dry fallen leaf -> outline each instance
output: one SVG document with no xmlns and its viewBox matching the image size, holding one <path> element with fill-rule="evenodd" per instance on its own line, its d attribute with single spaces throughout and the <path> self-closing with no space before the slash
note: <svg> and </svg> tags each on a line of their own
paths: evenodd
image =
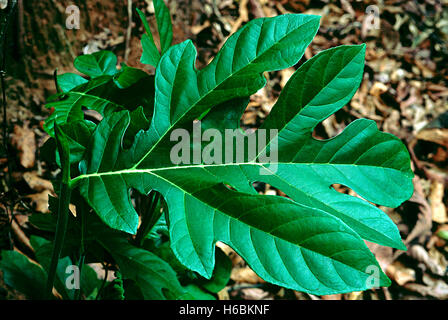
<svg viewBox="0 0 448 320">
<path fill-rule="evenodd" d="M 33 171 L 29 172 L 24 172 L 23 177 L 26 182 L 29 186 L 30 188 L 38 192 L 41 192 L 45 190 L 49 190 L 53 192 L 54 192 L 52 183 L 50 181 L 43 179 L 38 176 L 36 171 Z"/>
<path fill-rule="evenodd" d="M 352 292 L 347 294 L 346 297 L 347 300 L 362 300 L 363 296 L 363 291 L 355 291 L 357 292 Z"/>
<path fill-rule="evenodd" d="M 393 262 L 394 258 L 393 253 L 393 249 L 389 247 L 382 246 L 375 243 L 367 242 L 366 244 L 370 250 L 375 256 L 382 270 L 386 270 L 389 265 Z"/>
<path fill-rule="evenodd" d="M 48 213 L 49 212 L 48 201 L 48 196 L 52 194 L 50 190 L 45 190 L 39 193 L 33 194 L 28 195 L 27 198 L 30 198 L 32 203 L 35 207 L 36 211 L 44 213 Z"/>
<path fill-rule="evenodd" d="M 413 282 L 417 279 L 416 278 L 415 270 L 405 267 L 401 262 L 395 261 L 394 263 L 390 264 L 386 270 L 386 274 L 392 279 L 399 285 L 402 286 L 407 283 L 409 282 Z"/>
<path fill-rule="evenodd" d="M 444 192 L 445 192 L 444 183 L 434 180 L 433 179 L 431 186 L 431 191 L 428 200 L 429 200 L 432 212 L 432 220 L 440 224 L 448 222 L 448 217 L 447 213 L 446 208 L 443 202 Z"/>
<path fill-rule="evenodd" d="M 378 97 L 382 94 L 386 92 L 387 92 L 388 88 L 386 85 L 380 82 L 375 82 L 369 92 L 372 95 L 376 97 Z"/>
<path fill-rule="evenodd" d="M 19 225 L 14 219 L 12 219 L 11 224 L 11 229 L 15 236 L 17 241 L 21 243 L 33 252 L 34 250 L 32 247 L 29 239 Z"/>
<path fill-rule="evenodd" d="M 228 291 L 228 287 L 223 288 L 220 292 L 219 290 L 218 294 L 217 292 L 218 300 L 230 300 L 230 297 Z"/>
<path fill-rule="evenodd" d="M 291 67 L 290 68 L 284 69 L 280 71 L 281 78 L 280 85 L 283 89 L 284 88 L 286 84 L 295 71 L 295 69 Z"/>
<path fill-rule="evenodd" d="M 33 130 L 29 128 L 28 122 L 24 122 L 23 128 L 16 124 L 14 127 L 14 131 L 11 137 L 11 144 L 19 151 L 19 155 L 20 163 L 24 168 L 31 168 L 34 166 L 35 160 L 36 147 L 35 134 Z"/>
<path fill-rule="evenodd" d="M 243 289 L 241 290 L 242 296 L 243 299 L 248 300 L 273 300 L 272 294 L 263 290 L 259 288 L 246 288 L 248 289 Z"/>
<path fill-rule="evenodd" d="M 423 277 L 423 282 L 429 286 L 414 283 L 406 284 L 404 287 L 409 290 L 417 292 L 423 296 L 431 296 L 443 300 L 448 300 L 448 284 L 440 279 L 435 279 L 426 274 Z"/>
<path fill-rule="evenodd" d="M 437 261 L 432 258 L 423 246 L 419 245 L 414 245 L 410 247 L 408 251 L 408 255 L 420 262 L 424 263 L 432 273 L 436 275 L 443 276 L 445 273 L 445 268 L 440 265 Z"/>
<path fill-rule="evenodd" d="M 341 300 L 342 298 L 342 294 L 335 294 L 331 295 L 325 295 L 321 296 L 321 299 L 324 300 Z"/>
<path fill-rule="evenodd" d="M 253 284 L 262 283 L 264 282 L 251 268 L 247 267 L 242 267 L 244 268 L 233 268 L 231 274 L 231 279 L 237 283 L 248 283 Z"/>
<path fill-rule="evenodd" d="M 245 265 L 245 263 L 243 259 L 230 247 L 227 245 L 223 243 L 218 241 L 216 245 L 218 247 L 230 258 L 234 267 L 236 266 L 240 266 Z"/>
<path fill-rule="evenodd" d="M 438 264 L 443 270 L 447 270 L 448 266 L 448 262 L 444 255 L 438 250 L 434 247 L 432 247 L 428 252 L 430 258 Z"/>
<path fill-rule="evenodd" d="M 432 142 L 448 147 L 448 129 L 435 128 L 432 128 L 428 129 L 424 129 L 419 132 L 418 133 L 416 137 L 418 139 Z"/>
</svg>

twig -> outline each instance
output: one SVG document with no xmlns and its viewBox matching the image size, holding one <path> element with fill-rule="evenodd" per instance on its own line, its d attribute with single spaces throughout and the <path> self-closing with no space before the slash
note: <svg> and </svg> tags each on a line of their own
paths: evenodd
<svg viewBox="0 0 448 320">
<path fill-rule="evenodd" d="M 248 2 L 250 0 L 241 0 L 239 4 L 239 16 L 238 18 L 232 26 L 231 32 L 230 33 L 232 34 L 236 32 L 242 24 L 244 22 L 248 21 L 249 17 L 248 16 L 248 12 L 247 8 Z"/>
<path fill-rule="evenodd" d="M 21 228 L 17 222 L 13 216 L 13 218 L 11 222 L 11 229 L 14 233 L 18 241 L 19 242 L 31 252 L 34 252 L 34 250 L 31 245 L 29 238 L 26 236 L 24 232 Z"/>
<path fill-rule="evenodd" d="M 124 61 L 127 62 L 130 52 L 130 44 L 132 29 L 132 19 L 133 15 L 132 8 L 132 0 L 128 0 L 127 2 L 128 16 L 128 25 L 126 37 L 125 52 Z"/>
<path fill-rule="evenodd" d="M 228 292 L 230 293 L 234 291 L 238 291 L 246 289 L 260 288 L 264 288 L 265 286 L 265 284 L 235 284 L 235 285 L 228 288 Z"/>
<path fill-rule="evenodd" d="M 57 76 L 58 70 L 57 68 L 56 68 L 53 74 L 53 78 L 55 83 L 56 90 L 58 94 L 61 93 L 61 90 L 58 84 Z"/>
</svg>

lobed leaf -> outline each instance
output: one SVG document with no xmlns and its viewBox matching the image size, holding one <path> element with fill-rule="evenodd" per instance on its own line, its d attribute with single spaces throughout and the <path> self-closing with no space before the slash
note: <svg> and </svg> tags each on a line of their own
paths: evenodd
<svg viewBox="0 0 448 320">
<path fill-rule="evenodd" d="M 199 72 L 195 68 L 196 51 L 190 40 L 169 48 L 156 63 L 154 112 L 148 130 L 138 130 L 131 148 L 124 148 L 123 142 L 132 121 L 129 111 L 108 112 L 92 134 L 80 166 L 82 174 L 72 180 L 72 186 L 79 184 L 81 193 L 102 220 L 110 227 L 135 234 L 138 224 L 138 216 L 132 204 L 129 190 L 134 189 L 145 195 L 154 189 L 162 194 L 168 206 L 167 221 L 172 249 L 178 260 L 188 268 L 207 278 L 212 276 L 215 263 L 215 243 L 220 240 L 235 249 L 262 278 L 277 285 L 321 295 L 369 289 L 373 284 L 386 286 L 390 283 L 362 239 L 404 250 L 397 228 L 383 212 L 366 201 L 393 207 L 408 199 L 413 191 L 409 156 L 404 146 L 396 137 L 379 131 L 373 121 L 363 119 L 352 122 L 339 136 L 326 140 L 315 140 L 311 134 L 317 124 L 341 108 L 350 100 L 362 80 L 365 46 L 344 46 L 324 51 L 309 60 L 294 72 L 261 129 L 278 129 L 278 136 L 256 155 L 245 154 L 242 161 L 214 163 L 197 162 L 192 155 L 188 164 L 174 164 L 168 156 L 176 142 L 169 139 L 173 130 L 182 128 L 191 134 L 193 120 L 202 119 L 205 128 L 213 128 L 220 132 L 230 128 L 240 129 L 238 123 L 249 96 L 265 84 L 264 72 L 287 68 L 297 63 L 317 31 L 319 17 L 303 15 L 285 15 L 253 20 L 229 38 L 212 62 Z M 251 184 L 258 181 L 268 183 L 285 192 L 290 198 L 258 195 Z M 344 184 L 365 199 L 337 193 L 331 186 L 336 183 Z M 262 154 L 278 152 L 277 161 L 265 161 Z M 137 249 L 131 249 L 137 259 L 152 260 Z M 122 256 L 115 259 L 132 269 Z M 137 275 L 128 275 L 134 281 Z M 372 268 L 378 272 L 371 274 Z"/>
</svg>

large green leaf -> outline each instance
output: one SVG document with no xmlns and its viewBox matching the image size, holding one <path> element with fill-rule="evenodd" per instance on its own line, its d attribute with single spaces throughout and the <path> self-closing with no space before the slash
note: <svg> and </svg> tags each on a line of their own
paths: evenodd
<svg viewBox="0 0 448 320">
<path fill-rule="evenodd" d="M 174 129 L 182 128 L 191 131 L 192 120 L 201 118 L 206 128 L 215 128 L 218 132 L 239 127 L 238 121 L 248 97 L 266 83 L 262 72 L 290 67 L 298 61 L 317 30 L 318 20 L 315 16 L 287 15 L 278 17 L 254 20 L 230 37 L 215 59 L 204 70 L 196 71 L 194 67 L 196 52 L 191 42 L 186 41 L 169 49 L 158 62 L 155 79 L 155 110 L 149 130 L 139 132 L 131 149 L 123 149 L 121 142 L 130 122 L 129 111 L 109 113 L 93 133 L 81 166 L 83 174 L 72 180 L 73 185 L 79 184 L 81 193 L 104 222 L 113 228 L 135 234 L 138 223 L 138 216 L 131 202 L 129 190 L 133 188 L 144 194 L 154 189 L 162 194 L 167 204 L 169 232 L 172 250 L 183 265 L 210 279 L 215 261 L 215 243 L 220 240 L 235 249 L 261 277 L 270 282 L 287 287 L 316 294 L 327 294 L 363 290 L 370 288 L 372 277 L 380 285 L 387 285 L 391 282 L 382 272 L 362 239 L 398 248 L 404 248 L 396 227 L 384 213 L 364 200 L 336 192 L 331 186 L 336 183 L 345 184 L 369 202 L 395 207 L 412 195 L 412 173 L 408 154 L 402 143 L 394 136 L 379 132 L 374 121 L 359 120 L 352 123 L 337 137 L 327 140 L 317 140 L 312 137 L 313 127 L 346 104 L 359 86 L 363 74 L 365 46 L 343 46 L 322 52 L 300 67 L 287 84 L 262 129 L 278 129 L 278 136 L 259 154 L 245 154 L 242 161 L 224 161 L 216 163 L 195 162 L 194 155 L 188 164 L 173 164 L 169 154 L 176 142 L 169 139 Z M 284 191 L 290 198 L 258 195 L 251 185 L 257 181 L 266 182 Z M 279 159 L 273 162 L 265 160 L 263 155 L 277 151 Z M 373 266 L 378 272 L 370 275 Z M 218 121 L 224 114 L 226 121 Z"/>
<path fill-rule="evenodd" d="M 311 134 L 317 124 L 344 106 L 354 94 L 362 78 L 363 64 L 365 51 L 364 46 L 343 46 L 324 51 L 305 63 L 290 79 L 262 128 L 279 130 L 277 151 L 280 163 L 294 163 L 299 170 L 286 170 L 290 165 L 280 165 L 277 173 L 269 175 L 265 181 L 281 189 L 298 202 L 317 207 L 340 218 L 367 240 L 394 247 L 405 249 L 395 225 L 382 211 L 357 198 L 338 193 L 331 189 L 316 186 L 320 185 L 328 186 L 334 183 L 341 183 L 355 190 L 364 198 L 378 204 L 395 207 L 412 195 L 411 173 L 409 166 L 409 156 L 403 144 L 391 135 L 379 132 L 374 121 L 362 120 L 355 121 L 339 136 L 326 141 L 311 139 Z M 309 185 L 306 181 L 313 181 L 314 185 Z M 388 181 L 388 190 L 383 188 Z M 313 164 L 305 167 L 302 164 Z"/>
<path fill-rule="evenodd" d="M 213 106 L 234 98 L 246 97 L 254 93 L 264 86 L 266 82 L 263 72 L 278 70 L 292 66 L 298 62 L 317 31 L 320 17 L 311 15 L 291 15 L 252 20 L 228 39 L 213 61 L 205 68 L 196 73 L 195 66 L 196 51 L 191 41 L 186 41 L 170 48 L 160 61 L 157 68 L 155 81 L 157 85 L 155 102 L 156 108 L 150 129 L 146 132 L 136 137 L 136 145 L 144 144 L 152 147 L 145 153 L 159 154 L 153 156 L 151 161 L 169 156 L 169 149 L 163 147 L 169 145 L 169 133 L 172 128 L 179 127 L 199 117 Z M 133 155 L 126 156 L 131 165 L 137 166 L 150 159 L 139 150 L 132 150 Z M 159 150 L 154 150 L 157 144 Z"/>
<path fill-rule="evenodd" d="M 201 71 L 197 77 L 194 65 L 196 51 L 190 40 L 173 47 L 162 57 L 156 72 L 156 108 L 149 131 L 139 133 L 132 149 L 122 156 L 120 161 L 107 164 L 108 170 L 113 170 L 120 166 L 136 168 L 145 165 L 148 160 L 169 163 L 170 140 L 168 133 L 177 126 L 194 119 L 209 108 L 231 98 L 243 97 L 255 92 L 265 84 L 264 71 L 286 68 L 296 63 L 301 57 L 318 28 L 319 17 L 304 15 L 287 15 L 278 17 L 254 20 L 249 23 L 238 32 L 231 36 L 211 64 Z M 86 189 L 100 189 L 112 197 L 107 197 L 97 210 L 101 218 L 112 227 L 129 232 L 135 232 L 138 221 L 133 207 L 127 202 L 121 202 L 123 197 L 130 198 L 124 180 L 108 184 L 92 180 L 83 187 L 84 192 L 91 192 Z M 105 167 L 98 167 L 98 160 L 102 160 L 103 148 L 93 147 L 99 143 L 112 150 L 118 156 L 121 137 L 129 121 L 123 118 L 119 122 L 127 124 L 121 128 L 117 126 L 110 137 L 110 141 L 106 141 L 106 136 L 110 134 L 107 123 L 116 121 L 117 116 L 108 118 L 95 134 L 98 139 L 93 138 L 88 157 L 92 159 L 86 169 L 88 173 L 104 171 Z M 259 44 L 246 41 L 250 37 L 258 39 Z M 95 201 L 89 203 L 94 207 L 98 206 Z M 298 40 L 292 45 L 287 45 L 293 40 Z M 94 192 L 101 197 L 102 192 Z M 229 61 L 232 68 L 228 69 Z M 212 86 L 208 91 L 207 86 Z"/>
</svg>

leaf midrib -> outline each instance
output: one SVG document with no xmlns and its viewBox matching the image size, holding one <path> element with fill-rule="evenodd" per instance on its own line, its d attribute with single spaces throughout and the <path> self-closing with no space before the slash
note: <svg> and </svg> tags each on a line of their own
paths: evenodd
<svg viewBox="0 0 448 320">
<path fill-rule="evenodd" d="M 242 163 L 216 164 L 204 165 L 206 164 L 190 165 L 180 166 L 164 167 L 148 169 L 139 169 L 133 168 L 114 171 L 99 172 L 93 173 L 83 174 L 71 179 L 71 185 L 73 185 L 79 181 L 95 177 L 108 176 L 112 175 L 133 174 L 145 173 L 152 174 L 153 172 L 173 170 L 181 169 L 204 168 L 216 167 L 237 166 L 250 166 L 252 165 L 267 169 L 269 168 L 264 165 L 285 165 L 292 164 L 290 165 L 317 166 L 338 166 L 347 167 L 345 166 L 354 167 L 366 167 L 379 168 L 385 170 L 389 170 L 401 172 L 402 174 L 407 175 L 407 173 L 402 170 L 400 170 L 393 168 L 383 167 L 371 165 L 347 164 L 323 163 L 301 163 L 287 162 L 267 163 L 247 162 Z"/>
</svg>

